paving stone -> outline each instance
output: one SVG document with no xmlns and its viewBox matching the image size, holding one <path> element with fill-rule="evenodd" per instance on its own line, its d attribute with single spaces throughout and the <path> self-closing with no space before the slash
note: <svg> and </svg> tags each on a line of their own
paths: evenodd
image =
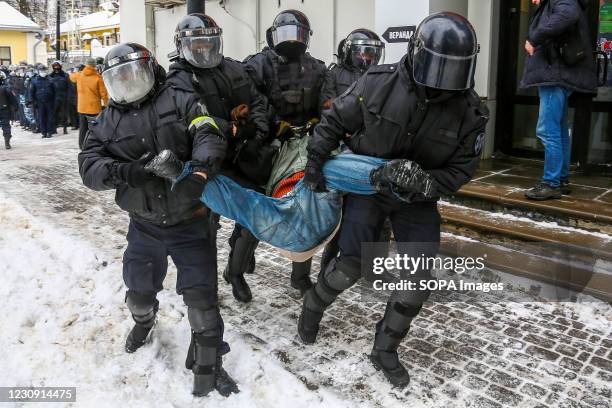
<svg viewBox="0 0 612 408">
<path fill-rule="evenodd" d="M 520 406 L 521 402 L 523 401 L 524 397 L 520 395 L 505 388 L 494 385 L 490 385 L 486 392 L 489 397 L 505 406 L 509 406 L 516 407 Z"/>
<path fill-rule="evenodd" d="M 525 383 L 521 388 L 520 390 L 527 395 L 534 398 L 538 400 L 541 400 L 548 392 L 547 390 L 539 386 L 529 383 Z"/>
<path fill-rule="evenodd" d="M 462 384 L 467 387 L 473 390 L 478 391 L 485 389 L 488 385 L 489 384 L 486 380 L 476 376 L 472 375 L 468 375 L 463 381 Z"/>
<path fill-rule="evenodd" d="M 465 366 L 465 370 L 469 372 L 474 374 L 481 375 L 487 372 L 489 369 L 486 365 L 475 362 L 470 362 Z"/>
<path fill-rule="evenodd" d="M 564 344 L 559 344 L 556 348 L 555 350 L 560 353 L 570 357 L 573 357 L 578 353 L 578 349 L 575 348 L 571 346 Z"/>
<path fill-rule="evenodd" d="M 522 382 L 522 380 L 499 370 L 492 369 L 487 376 L 487 379 L 493 383 L 503 386 L 507 388 L 517 388 Z"/>
<path fill-rule="evenodd" d="M 569 358 L 567 357 L 563 357 L 559 362 L 560 366 L 577 373 L 580 371 L 584 364 L 580 362 Z"/>
<path fill-rule="evenodd" d="M 597 367 L 612 373 L 612 360 L 610 360 L 594 356 L 591 360 L 591 364 Z"/>
<path fill-rule="evenodd" d="M 559 354 L 539 347 L 533 346 L 528 346 L 525 351 L 528 354 L 541 359 L 545 360 L 554 361 L 558 359 L 559 358 Z"/>
</svg>

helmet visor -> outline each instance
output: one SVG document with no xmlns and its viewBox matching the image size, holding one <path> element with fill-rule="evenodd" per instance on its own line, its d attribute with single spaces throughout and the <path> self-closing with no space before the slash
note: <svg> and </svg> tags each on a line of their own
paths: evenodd
<svg viewBox="0 0 612 408">
<path fill-rule="evenodd" d="M 110 68 L 103 72 L 103 80 L 111 99 L 117 103 L 122 104 L 126 104 L 138 101 L 145 97 L 153 88 L 155 84 L 155 76 L 153 66 L 151 61 L 146 59 L 140 59 L 118 65 Z"/>
<path fill-rule="evenodd" d="M 180 39 L 181 45 L 181 51 L 186 61 L 199 68 L 212 68 L 218 66 L 221 62 L 223 58 L 223 44 L 221 36 L 194 36 L 192 37 L 184 37 Z"/>
<path fill-rule="evenodd" d="M 272 39 L 274 47 L 275 47 L 282 43 L 287 42 L 297 42 L 302 44 L 308 47 L 310 38 L 310 30 L 306 27 L 298 25 L 285 25 L 274 28 L 272 31 Z"/>
<path fill-rule="evenodd" d="M 474 74 L 476 65 L 477 53 L 470 56 L 452 56 L 440 54 L 423 47 L 416 49 L 413 56 L 413 73 L 415 81 L 421 85 L 442 90 L 465 90 L 472 87 Z"/>
<path fill-rule="evenodd" d="M 384 62 L 384 47 L 378 41 L 356 41 L 351 44 L 350 51 L 350 63 L 355 67 L 362 70 L 366 70 L 373 66 L 377 65 L 382 62 Z"/>
</svg>

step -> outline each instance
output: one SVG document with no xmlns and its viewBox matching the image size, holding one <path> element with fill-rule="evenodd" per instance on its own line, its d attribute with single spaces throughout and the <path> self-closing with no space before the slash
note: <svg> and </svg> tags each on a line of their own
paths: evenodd
<svg viewBox="0 0 612 408">
<path fill-rule="evenodd" d="M 489 270 L 502 272 L 557 286 L 561 281 L 563 287 L 568 287 L 579 292 L 587 294 L 608 302 L 612 302 L 612 274 L 604 271 L 595 271 L 591 267 L 574 264 L 568 264 L 560 260 L 546 258 L 533 254 L 528 251 L 519 251 L 499 245 L 478 240 L 470 239 L 450 233 L 444 233 L 441 242 L 440 253 L 455 256 L 459 254 L 463 257 L 471 257 L 476 258 L 486 255 L 485 265 Z M 532 291 L 536 285 L 532 285 L 528 283 L 524 290 Z"/>
<path fill-rule="evenodd" d="M 465 202 L 461 199 L 469 199 L 472 203 L 476 200 L 514 209 L 518 209 L 525 212 L 535 212 L 569 219 L 590 221 L 604 227 L 612 226 L 612 203 L 595 199 L 574 198 L 570 196 L 565 196 L 559 200 L 537 201 L 530 200 L 524 197 L 524 189 L 498 184 L 492 184 L 475 181 L 463 186 L 451 199 L 452 201 Z"/>
<path fill-rule="evenodd" d="M 489 212 L 479 209 L 457 205 L 446 202 L 440 202 L 439 210 L 445 224 L 445 231 L 450 224 L 457 227 L 463 227 L 478 232 L 521 241 L 559 245 L 569 250 L 593 255 L 603 260 L 612 262 L 612 235 L 592 232 L 575 228 L 560 226 L 554 223 L 546 222 L 539 222 L 529 219 L 505 214 Z"/>
</svg>

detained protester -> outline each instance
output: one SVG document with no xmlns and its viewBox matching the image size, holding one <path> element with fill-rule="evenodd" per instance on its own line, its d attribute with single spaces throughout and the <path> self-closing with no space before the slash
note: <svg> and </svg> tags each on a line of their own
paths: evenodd
<svg viewBox="0 0 612 408">
<path fill-rule="evenodd" d="M 223 169 L 224 174 L 228 175 L 243 186 L 262 192 L 261 185 L 266 184 L 269 173 L 259 174 L 261 163 L 257 159 L 258 153 L 267 149 L 263 146 L 269 134 L 269 121 L 266 99 L 255 88 L 243 64 L 223 56 L 222 30 L 212 18 L 203 14 L 195 13 L 182 18 L 178 24 L 175 33 L 176 55 L 168 73 L 168 83 L 177 88 L 197 95 L 217 122 L 229 143 L 228 152 Z M 244 278 L 244 273 L 255 268 L 254 255 L 258 242 L 248 230 L 237 223 L 229 241 L 231 250 L 225 271 L 223 275 L 226 281 L 231 284 L 234 297 L 240 302 L 250 302 L 252 298 L 251 290 Z"/>
<path fill-rule="evenodd" d="M 40 66 L 38 70 L 38 75 L 32 79 L 29 94 L 29 102 L 37 113 L 36 117 L 38 126 L 43 138 L 51 138 L 55 123 L 54 114 L 54 110 L 56 98 L 56 93 L 54 85 L 48 76 L 48 69 L 44 66 Z"/>
<path fill-rule="evenodd" d="M 259 53 L 246 59 L 247 69 L 258 90 L 266 96 L 273 111 L 274 126 L 271 131 L 282 141 L 282 146 L 274 162 L 271 176 L 265 191 L 274 197 L 281 197 L 302 177 L 306 159 L 306 148 L 312 129 L 320 120 L 319 97 L 326 70 L 324 63 L 312 57 L 307 51 L 312 33 L 309 20 L 302 12 L 295 10 L 285 10 L 278 14 L 266 35 L 268 46 Z M 291 286 L 303 293 L 313 285 L 310 279 L 311 260 L 304 262 L 296 262 L 292 263 Z"/>
<path fill-rule="evenodd" d="M 338 47 L 338 64 L 332 64 L 326 74 L 320 97 L 322 111 L 330 109 L 335 98 L 341 95 L 371 67 L 375 66 L 384 61 L 385 46 L 377 34 L 364 28 L 360 28 L 353 31 L 344 39 L 340 43 Z M 338 233 L 325 248 L 321 256 L 321 270 L 325 270 L 329 262 L 338 255 Z M 380 242 L 390 242 L 390 224 L 386 222 L 379 239 Z M 379 256 L 387 256 L 384 252 Z"/>
<path fill-rule="evenodd" d="M 14 116 L 13 116 L 18 107 L 18 102 L 16 98 L 6 82 L 6 77 L 4 72 L 0 72 L 0 128 L 1 126 L 5 144 L 5 149 L 7 150 L 11 149 L 10 140 L 12 136 L 11 133 L 11 121 Z"/>
<path fill-rule="evenodd" d="M 526 198 L 540 201 L 561 198 L 563 194 L 570 194 L 569 179 L 571 148 L 568 119 L 568 100 L 572 93 L 577 92 L 592 94 L 597 93 L 597 67 L 592 51 L 592 43 L 587 13 L 588 0 L 532 0 L 538 7 L 531 21 L 525 47 L 527 53 L 521 87 L 526 88 L 535 87 L 538 91 L 540 103 L 536 135 L 544 146 L 544 173 L 542 179 L 536 186 L 525 192 Z"/>
<path fill-rule="evenodd" d="M 144 345 L 154 325 L 159 304 L 155 296 L 161 289 L 168 265 L 167 256 L 171 257 L 177 268 L 176 292 L 183 296 L 192 333 L 191 341 L 185 365 L 194 373 L 193 393 L 198 396 L 206 395 L 216 388 L 225 397 L 239 389 L 222 367 L 222 355 L 229 351 L 229 346 L 223 340 L 223 322 L 219 311 L 217 293 L 217 264 L 215 235 L 210 228 L 210 218 L 206 208 L 198 200 L 209 176 L 217 173 L 225 157 L 226 142 L 214 120 L 193 94 L 167 85 L 154 57 L 145 47 L 134 43 L 117 45 L 109 51 L 105 60 L 103 78 L 111 99 L 109 106 L 92 123 L 79 157 L 80 174 L 86 186 L 96 191 L 116 189 L 116 203 L 131 216 L 127 237 L 128 245 L 123 256 L 123 277 L 127 288 L 126 303 L 136 323 L 126 339 L 125 350 L 130 354 Z M 194 172 L 171 191 L 171 183 L 148 172 L 144 166 L 158 152 L 165 149 L 171 150 L 182 160 L 193 160 Z"/>
<path fill-rule="evenodd" d="M 339 241 L 340 253 L 320 276 L 314 288 L 305 293 L 302 310 L 298 323 L 298 334 L 305 344 L 315 343 L 324 312 L 342 292 L 352 286 L 361 276 L 362 244 L 376 241 L 386 218 L 390 218 L 399 255 L 434 257 L 437 253 L 440 239 L 440 218 L 436 203 L 440 195 L 453 193 L 471 179 L 478 165 L 488 113 L 487 109 L 473 89 L 478 45 L 474 28 L 463 16 L 443 11 L 425 18 L 411 39 L 408 53 L 398 64 L 373 67 L 344 94 L 337 98 L 329 111 L 325 113 L 308 146 L 308 161 L 303 184 L 316 191 L 325 190 L 324 164 L 342 139 L 354 153 L 389 159 L 408 159 L 406 166 L 392 170 L 412 188 L 408 203 L 397 199 L 383 187 L 375 196 L 361 196 L 350 194 L 345 197 L 343 217 Z M 418 291 L 394 292 L 387 304 L 384 316 L 377 324 L 374 344 L 370 358 L 375 367 L 382 371 L 394 386 L 405 387 L 410 381 L 409 374 L 398 358 L 397 349 L 408 332 L 411 322 L 418 314 L 430 292 Z M 429 270 L 420 269 L 408 279 L 422 280 L 431 277 Z"/>
<path fill-rule="evenodd" d="M 67 73 L 63 71 L 61 61 L 55 61 L 52 65 L 52 73 L 48 76 L 54 87 L 55 93 L 54 118 L 55 119 L 53 133 L 57 133 L 57 128 L 58 126 L 63 128 L 63 134 L 67 134 L 68 108 L 68 103 L 69 77 Z"/>
</svg>

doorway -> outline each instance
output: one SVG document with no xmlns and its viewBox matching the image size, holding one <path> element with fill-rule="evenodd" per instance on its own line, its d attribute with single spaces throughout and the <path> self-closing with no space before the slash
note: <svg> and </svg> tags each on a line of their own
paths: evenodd
<svg viewBox="0 0 612 408">
<path fill-rule="evenodd" d="M 501 0 L 500 36 L 500 53 L 498 77 L 498 101 L 495 150 L 513 156 L 543 159 L 543 146 L 536 137 L 535 132 L 538 115 L 539 99 L 535 88 L 523 89 L 519 87 L 523 72 L 525 57 L 524 44 L 527 36 L 530 20 L 537 6 L 533 5 L 531 0 Z M 569 117 L 572 137 L 572 161 L 578 168 L 587 172 L 610 172 L 609 165 L 612 161 L 612 129 L 610 117 L 612 110 L 612 78 L 609 78 L 606 84 L 598 89 L 598 93 L 595 98 L 591 95 L 574 94 L 570 99 Z M 589 1 L 588 13 L 593 41 L 593 50 L 602 50 L 610 56 L 610 43 L 612 39 L 612 0 Z"/>
</svg>

